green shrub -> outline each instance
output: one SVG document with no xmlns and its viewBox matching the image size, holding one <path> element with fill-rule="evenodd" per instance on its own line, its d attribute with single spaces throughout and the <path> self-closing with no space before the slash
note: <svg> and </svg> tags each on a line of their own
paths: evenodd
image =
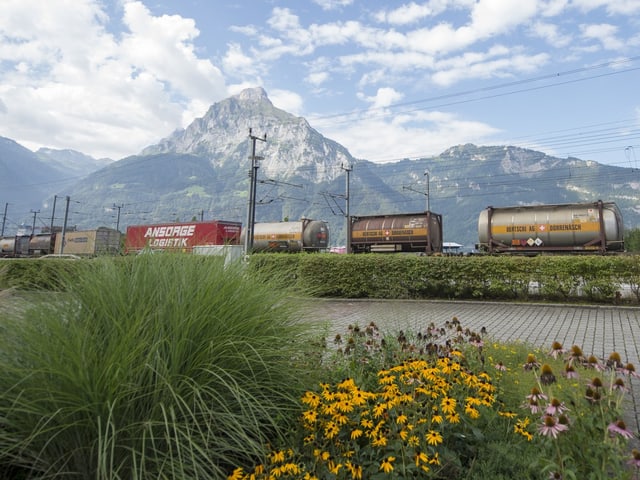
<svg viewBox="0 0 640 480">
<path fill-rule="evenodd" d="M 64 276 L 65 292 L 48 295 L 48 302 L 36 301 L 25 311 L 3 319 L 0 330 L 0 476 L 23 474 L 25 478 L 161 479 L 222 478 L 230 465 L 246 465 L 263 458 L 263 444 L 280 439 L 300 410 L 298 397 L 314 378 L 315 358 L 310 354 L 312 326 L 298 322 L 298 305 L 286 289 L 274 289 L 236 266 L 226 268 L 214 258 L 164 254 L 122 259 L 95 260 L 90 269 L 81 269 L 74 277 Z"/>
</svg>

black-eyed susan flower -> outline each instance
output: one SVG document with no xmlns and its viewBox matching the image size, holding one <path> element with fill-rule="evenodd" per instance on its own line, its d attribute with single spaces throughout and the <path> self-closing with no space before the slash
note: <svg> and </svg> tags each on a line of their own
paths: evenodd
<svg viewBox="0 0 640 480">
<path fill-rule="evenodd" d="M 430 445 L 434 445 L 435 446 L 440 444 L 443 442 L 443 438 L 441 434 L 440 433 L 436 431 L 431 430 L 426 433 L 425 438 L 428 444 Z"/>
<path fill-rule="evenodd" d="M 393 456 L 388 456 L 381 462 L 380 466 L 380 470 L 384 471 L 382 472 L 388 473 L 392 472 L 394 469 L 393 462 L 397 459 Z"/>
</svg>

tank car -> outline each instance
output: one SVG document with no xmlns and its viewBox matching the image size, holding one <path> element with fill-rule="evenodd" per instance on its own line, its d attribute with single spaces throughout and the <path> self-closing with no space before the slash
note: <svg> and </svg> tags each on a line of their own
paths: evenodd
<svg viewBox="0 0 640 480">
<path fill-rule="evenodd" d="M 16 235 L 18 236 L 4 237 L 0 238 L 0 257 L 26 257 L 30 255 L 30 235 Z"/>
<path fill-rule="evenodd" d="M 327 249 L 329 244 L 329 231 L 328 224 L 323 221 L 303 218 L 299 221 L 293 221 L 269 223 L 256 223 L 254 226 L 253 251 L 261 252 L 294 252 L 309 251 L 307 252 L 321 251 Z M 241 240 L 244 243 L 244 234 Z"/>
<path fill-rule="evenodd" d="M 571 253 L 600 253 L 624 251 L 622 214 L 615 203 L 598 201 L 590 203 L 562 204 L 527 206 L 516 206 L 495 208 L 491 206 L 481 212 L 478 221 L 478 250 L 491 253 L 542 253 L 546 252 Z"/>
<path fill-rule="evenodd" d="M 29 256 L 40 256 L 54 253 L 55 239 L 56 234 L 38 234 L 30 236 L 29 247 Z"/>
<path fill-rule="evenodd" d="M 350 237 L 351 253 L 366 253 L 371 252 L 388 253 L 397 252 L 430 254 L 442 252 L 442 215 L 427 211 L 427 212 L 390 215 L 362 216 L 351 218 L 351 233 Z"/>
</svg>

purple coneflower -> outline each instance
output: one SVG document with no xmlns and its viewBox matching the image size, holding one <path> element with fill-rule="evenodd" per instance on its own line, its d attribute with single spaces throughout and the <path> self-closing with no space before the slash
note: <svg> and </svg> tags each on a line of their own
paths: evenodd
<svg viewBox="0 0 640 480">
<path fill-rule="evenodd" d="M 538 430 L 539 433 L 546 436 L 550 436 L 557 439 L 557 435 L 563 431 L 568 430 L 568 426 L 564 424 L 560 424 L 554 416 L 548 415 L 544 415 L 542 423 L 539 427 Z"/>
<path fill-rule="evenodd" d="M 628 389 L 625 385 L 624 380 L 620 378 L 616 378 L 612 386 L 612 389 L 615 390 L 624 392 L 628 391 Z"/>
<path fill-rule="evenodd" d="M 612 352 L 609 357 L 606 363 L 608 367 L 614 369 L 618 368 L 622 368 L 622 364 L 620 354 L 617 352 Z"/>
<path fill-rule="evenodd" d="M 584 360 L 584 356 L 582 351 L 580 347 L 576 345 L 575 345 L 573 346 L 572 346 L 568 353 L 567 358 L 568 362 L 572 365 L 575 362 L 581 362 Z"/>
<path fill-rule="evenodd" d="M 567 409 L 564 403 L 554 397 L 551 401 L 547 406 L 545 410 L 545 414 L 550 415 L 559 415 L 568 410 Z"/>
<path fill-rule="evenodd" d="M 549 385 L 555 382 L 556 378 L 551 368 L 548 364 L 544 364 L 541 369 L 540 382 L 544 385 Z"/>
<path fill-rule="evenodd" d="M 507 369 L 505 365 L 504 365 L 502 361 L 500 361 L 494 366 L 496 370 L 502 371 L 506 371 Z"/>
<path fill-rule="evenodd" d="M 542 411 L 542 407 L 538 404 L 537 400 L 531 399 L 529 399 L 527 403 L 526 401 L 522 406 L 522 408 L 526 408 L 530 409 L 531 413 L 534 414 L 540 413 Z"/>
<path fill-rule="evenodd" d="M 629 439 L 634 436 L 633 432 L 627 430 L 625 422 L 621 420 L 612 423 L 608 425 L 607 430 L 612 434 L 617 434 L 625 438 Z"/>
<path fill-rule="evenodd" d="M 603 385 L 602 380 L 598 377 L 593 377 L 591 381 L 588 385 L 591 388 L 596 390 L 602 387 Z"/>
<path fill-rule="evenodd" d="M 543 393 L 536 387 L 532 387 L 530 395 L 525 396 L 527 399 L 536 401 L 543 399 L 543 400 L 547 400 L 547 396 Z"/>
<path fill-rule="evenodd" d="M 594 369 L 598 371 L 602 371 L 606 370 L 606 367 L 599 362 L 598 358 L 593 355 L 590 355 L 587 359 L 585 363 L 585 367 Z"/>
<path fill-rule="evenodd" d="M 565 367 L 564 376 L 569 379 L 574 379 L 579 377 L 578 373 L 572 365 L 566 363 Z"/>
<path fill-rule="evenodd" d="M 523 365 L 524 370 L 528 371 L 539 368 L 540 364 L 537 360 L 534 354 L 528 354 L 526 362 Z"/>
<path fill-rule="evenodd" d="M 627 363 L 625 366 L 619 369 L 618 370 L 619 373 L 626 374 L 631 376 L 635 378 L 640 378 L 640 376 L 636 371 L 634 365 L 631 363 Z"/>
<path fill-rule="evenodd" d="M 632 449 L 632 457 L 631 459 L 627 461 L 627 464 L 635 467 L 640 470 L 640 451 L 636 449 Z"/>
<path fill-rule="evenodd" d="M 565 353 L 566 351 L 563 347 L 563 346 L 560 342 L 554 341 L 552 345 L 551 349 L 549 353 L 553 358 L 558 358 L 560 355 Z"/>
</svg>

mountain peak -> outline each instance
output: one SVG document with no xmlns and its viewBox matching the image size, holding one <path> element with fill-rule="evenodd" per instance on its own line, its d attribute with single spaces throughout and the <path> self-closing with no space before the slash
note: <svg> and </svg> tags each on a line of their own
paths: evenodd
<svg viewBox="0 0 640 480">
<path fill-rule="evenodd" d="M 265 90 L 261 87 L 256 87 L 252 88 L 248 88 L 243 90 L 238 94 L 234 96 L 239 100 L 246 102 L 261 102 L 266 101 L 271 103 Z"/>
</svg>

